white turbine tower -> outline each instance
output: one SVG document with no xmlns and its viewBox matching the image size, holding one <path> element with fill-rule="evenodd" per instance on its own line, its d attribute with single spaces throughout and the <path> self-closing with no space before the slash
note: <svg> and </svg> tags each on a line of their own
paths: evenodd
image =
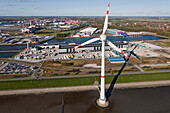
<svg viewBox="0 0 170 113">
<path fill-rule="evenodd" d="M 94 38 L 83 43 L 71 49 L 75 49 L 91 43 L 99 40 L 102 42 L 102 51 L 101 66 L 101 84 L 100 97 L 96 102 L 98 106 L 104 108 L 109 106 L 109 102 L 106 100 L 105 91 L 105 42 L 107 42 L 107 44 L 115 50 L 119 52 L 126 57 L 129 58 L 125 53 L 118 48 L 111 42 L 107 40 L 106 41 L 106 36 L 105 34 L 108 27 L 108 17 L 110 4 L 109 2 L 107 10 L 104 24 L 103 31 L 102 35 L 100 35 L 100 38 Z"/>
</svg>

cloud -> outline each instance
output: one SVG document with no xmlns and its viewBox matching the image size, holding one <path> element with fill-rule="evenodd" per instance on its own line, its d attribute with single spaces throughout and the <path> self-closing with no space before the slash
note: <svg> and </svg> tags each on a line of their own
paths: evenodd
<svg viewBox="0 0 170 113">
<path fill-rule="evenodd" d="M 145 12 L 136 12 L 137 15 L 137 13 L 141 15 L 154 16 L 169 16 L 170 15 L 170 11 L 164 11 L 156 9 L 156 10 L 149 11 Z"/>
<path fill-rule="evenodd" d="M 6 6 L 12 7 L 10 6 L 17 6 L 13 4 L 7 4 Z"/>
<path fill-rule="evenodd" d="M 170 11 L 166 11 L 158 10 L 154 10 L 153 12 L 154 14 L 163 15 L 170 15 Z"/>
<path fill-rule="evenodd" d="M 0 12 L 3 12 L 7 10 L 0 9 Z"/>
<path fill-rule="evenodd" d="M 109 14 L 112 16 L 169 16 L 170 15 L 170 11 L 155 10 L 152 10 L 148 11 L 133 11 L 129 12 L 131 11 L 121 12 L 115 12 Z"/>
<path fill-rule="evenodd" d="M 16 0 L 14 1 L 21 2 L 36 2 L 36 0 Z"/>
<path fill-rule="evenodd" d="M 36 9 L 40 9 L 40 7 L 36 7 L 32 9 L 38 10 Z"/>
</svg>

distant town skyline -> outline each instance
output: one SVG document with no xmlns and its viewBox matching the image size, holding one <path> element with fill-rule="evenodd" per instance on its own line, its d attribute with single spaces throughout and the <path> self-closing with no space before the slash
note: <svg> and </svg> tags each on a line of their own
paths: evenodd
<svg viewBox="0 0 170 113">
<path fill-rule="evenodd" d="M 0 16 L 105 16 L 106 9 L 109 2 L 111 3 L 110 12 L 110 16 L 170 16 L 170 6 L 169 8 L 170 1 L 168 0 L 139 0 L 141 1 L 133 0 L 120 0 L 122 1 L 114 0 L 5 0 L 1 0 L 0 3 Z"/>
</svg>

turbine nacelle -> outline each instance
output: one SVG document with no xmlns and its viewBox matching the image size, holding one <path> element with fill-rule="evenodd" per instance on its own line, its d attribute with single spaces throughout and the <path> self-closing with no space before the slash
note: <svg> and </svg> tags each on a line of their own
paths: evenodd
<svg viewBox="0 0 170 113">
<path fill-rule="evenodd" d="M 100 34 L 100 39 L 101 41 L 105 41 L 106 39 L 106 35 L 102 34 L 101 36 Z"/>
<path fill-rule="evenodd" d="M 139 46 L 138 44 L 136 45 L 135 46 L 132 50 L 128 52 L 129 54 L 129 59 L 126 60 L 129 60 L 131 56 L 132 55 L 136 57 L 136 58 L 140 60 L 140 58 L 135 52 L 134 54 L 134 50 Z M 132 47 L 134 45 L 133 43 Z"/>
</svg>

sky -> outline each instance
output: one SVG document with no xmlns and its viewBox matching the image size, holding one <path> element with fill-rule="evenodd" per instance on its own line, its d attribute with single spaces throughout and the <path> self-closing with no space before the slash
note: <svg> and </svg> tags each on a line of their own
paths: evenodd
<svg viewBox="0 0 170 113">
<path fill-rule="evenodd" d="M 110 16 L 170 16 L 170 0 L 0 0 L 0 16 L 105 16 L 107 5 L 110 1 Z"/>
</svg>

